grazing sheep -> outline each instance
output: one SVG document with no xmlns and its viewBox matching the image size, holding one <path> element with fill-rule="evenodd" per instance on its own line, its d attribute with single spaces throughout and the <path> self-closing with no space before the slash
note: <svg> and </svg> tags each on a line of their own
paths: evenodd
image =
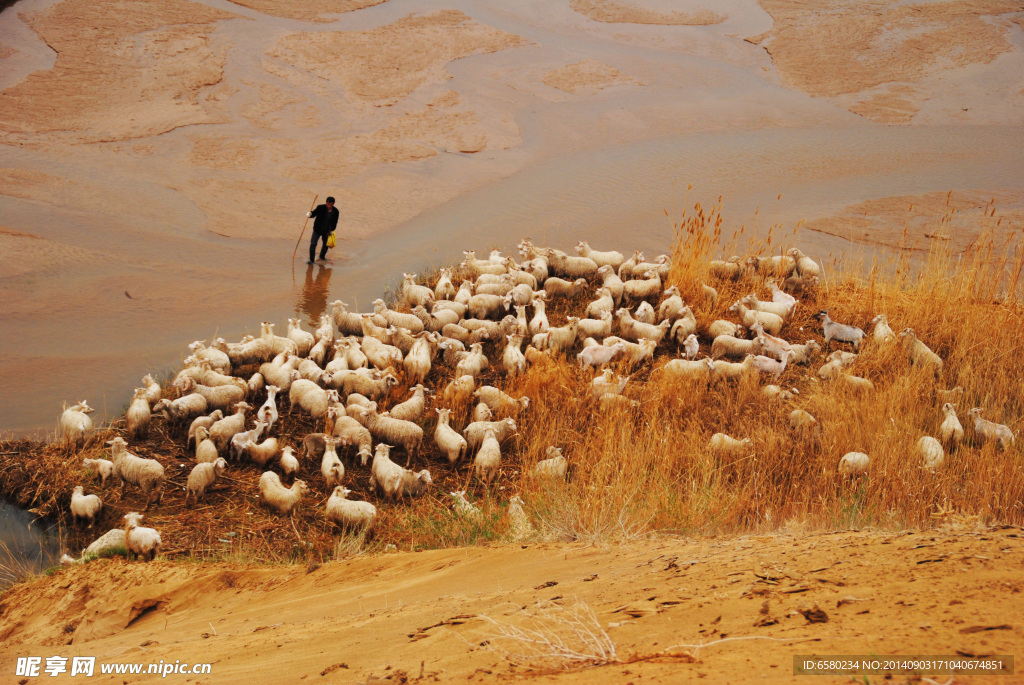
<svg viewBox="0 0 1024 685">
<path fill-rule="evenodd" d="M 73 518 L 73 522 L 77 523 L 81 519 L 88 519 L 90 529 L 94 526 L 96 516 L 101 512 L 103 506 L 100 497 L 94 494 L 84 495 L 84 486 L 76 486 L 73 490 L 71 497 L 71 510 Z"/>
<path fill-rule="evenodd" d="M 1015 436 L 1008 426 L 992 422 L 981 418 L 983 408 L 979 407 L 974 407 L 967 414 L 972 421 L 975 435 L 982 443 L 992 442 L 996 442 L 1001 449 L 1006 450 L 1015 443 Z"/>
<path fill-rule="evenodd" d="M 429 288 L 415 283 L 416 274 L 406 274 L 405 272 L 401 289 L 402 295 L 405 302 L 410 308 L 419 305 L 423 306 L 429 309 L 433 304 L 434 300 L 434 293 Z"/>
<path fill-rule="evenodd" d="M 714 434 L 709 441 L 708 446 L 709 451 L 718 456 L 722 456 L 738 458 L 747 456 L 753 454 L 753 444 L 750 438 L 737 439 L 720 432 Z"/>
<path fill-rule="evenodd" d="M 741 363 L 734 363 L 717 360 L 712 362 L 714 367 L 713 371 L 713 375 L 717 380 L 739 381 L 745 378 L 751 378 L 756 374 L 755 357 L 752 355 L 747 355 Z"/>
<path fill-rule="evenodd" d="M 231 440 L 234 436 L 244 430 L 246 415 L 246 410 L 253 408 L 245 402 L 241 402 L 235 405 L 236 412 L 212 424 L 209 433 L 219 452 L 224 452 L 227 450 Z"/>
<path fill-rule="evenodd" d="M 493 411 L 499 414 L 503 413 L 516 414 L 527 409 L 530 404 L 530 397 L 524 396 L 517 399 L 505 393 L 495 386 L 484 385 L 473 392 L 473 396 L 483 402 Z"/>
<path fill-rule="evenodd" d="M 413 472 L 407 469 L 403 469 L 402 477 L 401 492 L 403 496 L 412 498 L 421 496 L 432 482 L 430 470 L 424 469 L 417 472 Z"/>
<path fill-rule="evenodd" d="M 784 323 L 783 318 L 773 313 L 758 311 L 750 308 L 741 301 L 737 301 L 728 310 L 737 313 L 743 325 L 748 328 L 752 328 L 756 324 L 760 323 L 766 331 L 772 335 L 778 335 Z"/>
<path fill-rule="evenodd" d="M 922 461 L 922 467 L 933 472 L 943 464 L 945 456 L 941 443 L 935 438 L 930 436 L 922 436 L 918 441 L 916 447 L 917 452 Z"/>
<path fill-rule="evenodd" d="M 341 418 L 334 424 L 333 434 L 342 439 L 341 446 L 355 446 L 362 466 L 366 465 L 372 457 L 372 436 L 370 432 L 352 417 L 346 416 Z"/>
<path fill-rule="evenodd" d="M 93 429 L 93 423 L 88 414 L 94 411 L 84 399 L 77 404 L 64 409 L 59 420 L 58 426 L 62 443 L 80 449 L 84 444 L 89 434 Z"/>
<path fill-rule="evenodd" d="M 820 425 L 816 418 L 807 411 L 800 409 L 795 409 L 790 413 L 788 418 L 791 428 L 799 435 L 810 438 L 819 446 L 822 434 Z"/>
<path fill-rule="evenodd" d="M 504 442 L 512 436 L 517 434 L 517 428 L 515 420 L 511 418 L 506 418 L 502 420 L 494 422 L 477 422 L 471 423 L 464 429 L 462 434 L 466 438 L 469 450 L 474 450 L 481 444 L 487 431 L 492 430 L 496 439 L 500 442 Z"/>
<path fill-rule="evenodd" d="M 624 261 L 622 253 L 615 251 L 596 251 L 592 249 L 587 241 L 580 241 L 575 248 L 578 255 L 585 257 L 596 263 L 599 267 L 607 265 L 611 268 L 615 269 L 619 268 Z"/>
<path fill-rule="evenodd" d="M 873 327 L 872 337 L 876 345 L 882 345 L 895 340 L 895 334 L 888 324 L 887 318 L 885 314 L 879 314 L 870 322 Z"/>
<path fill-rule="evenodd" d="M 732 256 L 727 260 L 713 260 L 709 262 L 709 274 L 714 277 L 723 280 L 737 280 L 743 269 L 740 256 Z"/>
<path fill-rule="evenodd" d="M 145 398 L 152 408 L 153 405 L 161 399 L 162 393 L 161 386 L 154 380 L 150 374 L 147 374 L 142 378 L 142 382 L 145 389 Z"/>
<path fill-rule="evenodd" d="M 66 554 L 62 555 L 59 563 L 63 566 L 67 566 L 75 564 L 83 564 L 102 555 L 105 551 L 108 553 L 120 548 L 127 549 L 125 531 L 122 529 L 111 529 L 89 544 L 82 552 L 79 559 L 75 559 Z"/>
<path fill-rule="evenodd" d="M 296 480 L 290 488 L 285 488 L 282 484 L 279 476 L 274 471 L 267 471 L 262 474 L 259 484 L 262 501 L 268 506 L 276 511 L 282 516 L 294 517 L 294 512 L 303 497 L 308 491 L 308 485 L 302 480 Z"/>
<path fill-rule="evenodd" d="M 407 455 L 406 468 L 411 462 L 412 458 L 416 455 L 423 438 L 423 429 L 415 423 L 378 415 L 375 409 L 355 406 L 352 409 L 352 416 L 380 440 L 391 442 L 401 446 Z"/>
<path fill-rule="evenodd" d="M 761 343 L 758 338 L 751 340 L 747 340 L 734 337 L 730 335 L 722 335 L 715 337 L 712 344 L 711 355 L 711 359 L 719 359 L 724 357 L 735 359 L 742 359 L 749 355 L 757 355 L 762 353 L 763 349 Z"/>
<path fill-rule="evenodd" d="M 344 531 L 351 531 L 368 535 L 372 532 L 376 521 L 377 511 L 376 507 L 369 502 L 348 500 L 348 496 L 352 491 L 340 485 L 335 487 L 327 502 L 325 509 L 325 517 L 328 523 L 333 523 Z"/>
<path fill-rule="evenodd" d="M 832 321 L 829 316 L 827 310 L 821 310 L 815 315 L 822 323 L 826 345 L 833 339 L 842 342 L 852 343 L 855 349 L 859 349 L 859 345 L 865 336 L 864 331 L 858 327 L 837 323 Z"/>
<path fill-rule="evenodd" d="M 219 409 L 206 416 L 200 416 L 194 419 L 190 425 L 187 438 L 186 447 L 190 447 L 196 439 L 196 433 L 199 427 L 205 428 L 208 432 L 214 423 L 224 418 L 223 412 Z"/>
<path fill-rule="evenodd" d="M 739 300 L 744 304 L 749 306 L 756 311 L 772 313 L 780 317 L 784 320 L 790 316 L 792 312 L 793 305 L 788 303 L 766 302 L 759 300 L 756 294 L 751 294 Z"/>
<path fill-rule="evenodd" d="M 221 457 L 212 462 L 197 464 L 192 470 L 187 480 L 185 502 L 187 507 L 191 496 L 194 504 L 205 497 L 206 489 L 215 482 L 227 467 L 227 462 Z"/>
<path fill-rule="evenodd" d="M 279 459 L 279 463 L 283 473 L 287 477 L 292 478 L 298 473 L 300 466 L 298 459 L 294 455 L 292 446 L 285 446 L 282 451 Z"/>
<path fill-rule="evenodd" d="M 636 320 L 626 308 L 620 308 L 616 313 L 620 332 L 623 337 L 634 342 L 638 342 L 644 338 L 653 340 L 659 345 L 668 333 L 671 325 L 670 321 L 666 320 L 656 326 Z"/>
<path fill-rule="evenodd" d="M 848 390 L 860 394 L 866 394 L 874 391 L 874 385 L 870 380 L 844 372 L 840 372 L 835 376 L 834 381 L 844 386 Z"/>
<path fill-rule="evenodd" d="M 488 485 L 496 478 L 500 469 L 501 457 L 500 444 L 493 428 L 487 428 L 484 432 L 479 449 L 474 460 L 474 476 Z"/>
<path fill-rule="evenodd" d="M 521 350 L 522 337 L 519 333 L 506 336 L 507 342 L 502 357 L 502 365 L 507 375 L 512 377 L 521 376 L 526 372 L 527 366 L 527 360 Z"/>
<path fill-rule="evenodd" d="M 438 420 L 434 435 L 435 442 L 439 449 L 445 454 L 452 465 L 457 465 L 465 456 L 468 445 L 467 440 L 450 426 L 450 409 L 434 409 L 438 414 Z"/>
<path fill-rule="evenodd" d="M 247 439 L 243 447 L 245 454 L 250 461 L 262 467 L 274 460 L 280 452 L 280 445 L 277 437 L 269 437 L 261 443 L 257 444 L 255 440 L 251 438 Z"/>
<path fill-rule="evenodd" d="M 689 360 L 675 359 L 668 362 L 663 368 L 665 376 L 673 381 L 709 383 L 715 371 L 715 362 L 706 356 L 703 360 Z"/>
<path fill-rule="evenodd" d="M 562 454 L 561 448 L 551 446 L 546 449 L 546 458 L 538 461 L 534 468 L 533 473 L 535 476 L 556 479 L 565 479 L 567 475 L 568 465 L 568 461 Z"/>
<path fill-rule="evenodd" d="M 755 323 L 751 328 L 751 332 L 755 334 L 764 355 L 773 357 L 781 361 L 783 352 L 793 353 L 793 347 L 789 342 L 781 338 L 768 334 L 760 323 Z"/>
<path fill-rule="evenodd" d="M 454 500 L 453 511 L 458 515 L 478 523 L 482 521 L 483 516 L 482 512 L 478 507 L 467 500 L 465 496 L 466 491 L 455 491 L 449 493 Z"/>
<path fill-rule="evenodd" d="M 946 401 L 942 406 L 941 410 L 945 416 L 939 428 L 939 432 L 942 444 L 951 450 L 959 446 L 964 436 L 964 430 L 957 416 L 955 405 Z"/>
<path fill-rule="evenodd" d="M 112 475 L 114 471 L 114 467 L 112 462 L 108 460 L 99 458 L 96 459 L 84 458 L 82 464 L 83 468 L 93 468 L 101 479 L 101 488 L 105 485 L 107 478 Z"/>
<path fill-rule="evenodd" d="M 421 382 L 411 388 L 412 396 L 408 400 L 392 407 L 389 413 L 392 418 L 408 421 L 417 421 L 422 415 L 425 408 L 425 389 Z"/>
<path fill-rule="evenodd" d="M 207 428 L 201 426 L 197 429 L 195 437 L 196 441 L 195 460 L 198 463 L 209 463 L 215 461 L 219 456 L 217 448 L 213 440 L 209 438 L 209 432 Z"/>
<path fill-rule="evenodd" d="M 899 336 L 908 355 L 911 364 L 929 370 L 937 380 L 941 377 L 943 366 L 943 360 L 918 338 L 912 328 L 906 328 Z"/>
<path fill-rule="evenodd" d="M 336 449 L 337 445 L 341 442 L 341 439 L 333 436 L 327 436 L 324 438 L 325 444 L 325 448 L 321 462 L 321 471 L 328 489 L 341 485 L 343 480 L 345 471 L 344 466 L 337 454 Z"/>
<path fill-rule="evenodd" d="M 620 342 L 608 347 L 601 345 L 589 346 L 584 348 L 577 356 L 582 368 L 587 369 L 592 367 L 600 369 L 604 367 L 608 364 L 619 354 L 625 350 L 625 345 Z"/>
<path fill-rule="evenodd" d="M 296 406 L 302 408 L 314 418 L 322 418 L 326 412 L 329 405 L 327 391 L 311 381 L 300 378 L 293 378 L 289 393 L 290 404 L 288 411 L 289 416 Z"/>
<path fill-rule="evenodd" d="M 232 364 L 229 354 L 220 346 L 226 346 L 226 342 L 222 338 L 218 338 L 212 343 L 210 347 L 205 347 L 203 341 L 195 341 L 188 346 L 191 352 L 198 360 L 207 362 L 212 369 L 217 371 L 222 374 L 230 375 L 232 371 Z M 145 378 L 142 382 L 146 383 Z"/>
<path fill-rule="evenodd" d="M 107 442 L 111 447 L 114 472 L 118 477 L 121 483 L 121 497 L 123 501 L 126 485 L 130 483 L 141 488 L 146 498 L 146 509 L 148 509 L 154 498 L 158 505 L 162 498 L 162 490 L 165 478 L 164 468 L 157 460 L 141 458 L 127 451 L 127 444 L 121 436 Z"/>
<path fill-rule="evenodd" d="M 485 403 L 481 402 L 474 407 L 471 416 L 471 422 L 485 421 L 489 421 L 494 418 L 491 410 Z"/>
<path fill-rule="evenodd" d="M 135 511 L 122 516 L 125 523 L 125 545 L 128 551 L 128 556 L 137 558 L 141 556 L 147 561 L 152 561 L 159 552 L 162 542 L 159 534 L 155 529 L 140 526 L 143 516 Z"/>
<path fill-rule="evenodd" d="M 293 319 L 288 319 L 288 326 L 287 337 L 293 341 L 297 347 L 297 353 L 299 356 L 306 357 L 315 343 L 316 342 L 313 334 L 302 329 L 301 324 L 301 319 L 295 318 Z"/>
<path fill-rule="evenodd" d="M 613 315 L 609 312 L 603 312 L 598 319 L 580 319 L 578 323 L 578 331 L 580 337 L 585 337 L 604 338 L 612 333 Z"/>
<path fill-rule="evenodd" d="M 658 296 L 662 293 L 662 279 L 657 270 L 650 270 L 643 273 L 643 280 L 631 280 L 624 282 L 624 287 L 623 294 L 627 301 L 635 301 Z"/>
<path fill-rule="evenodd" d="M 870 460 L 867 454 L 860 452 L 848 452 L 840 459 L 838 468 L 840 473 L 849 476 L 861 475 L 866 473 L 870 464 Z"/>
<path fill-rule="evenodd" d="M 606 394 L 621 394 L 625 387 L 631 377 L 617 377 L 611 369 L 605 369 L 602 375 L 594 377 L 591 382 L 591 388 L 592 396 L 597 399 Z"/>
<path fill-rule="evenodd" d="M 780 288 L 778 284 L 774 282 L 768 282 L 767 284 L 772 293 L 772 298 L 774 302 L 792 305 L 791 306 L 791 311 L 795 308 L 798 302 L 795 297 L 794 297 Z"/>
</svg>

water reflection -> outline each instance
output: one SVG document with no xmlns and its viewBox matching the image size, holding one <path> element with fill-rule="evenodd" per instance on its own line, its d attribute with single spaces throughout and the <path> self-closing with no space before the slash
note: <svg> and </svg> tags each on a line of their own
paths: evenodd
<svg viewBox="0 0 1024 685">
<path fill-rule="evenodd" d="M 319 324 L 319 320 L 326 310 L 332 269 L 328 266 L 320 264 L 306 266 L 304 282 L 299 294 L 295 309 L 297 315 L 305 314 L 310 318 L 306 323 L 314 327 Z"/>
<path fill-rule="evenodd" d="M 60 555 L 60 532 L 58 526 L 54 525 L 47 527 L 43 521 L 37 521 L 35 515 L 0 501 L 0 589 L 15 581 L 21 572 L 39 572 L 57 563 Z M 35 521 L 30 529 L 29 523 Z"/>
</svg>

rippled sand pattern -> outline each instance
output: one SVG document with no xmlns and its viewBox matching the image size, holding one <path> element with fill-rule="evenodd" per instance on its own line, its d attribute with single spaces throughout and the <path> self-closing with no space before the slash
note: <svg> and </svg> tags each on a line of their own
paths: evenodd
<svg viewBox="0 0 1024 685">
<path fill-rule="evenodd" d="M 544 75 L 543 82 L 548 85 L 573 94 L 590 93 L 615 85 L 628 84 L 643 85 L 636 80 L 618 70 L 594 60 L 587 60 L 565 66 L 559 69 L 550 71 Z"/>
<path fill-rule="evenodd" d="M 613 0 L 570 0 L 570 7 L 596 21 L 611 23 L 623 23 L 697 26 L 718 24 L 725 20 L 725 17 L 709 9 L 696 7 L 690 11 L 681 11 L 661 10 L 643 6 L 643 2 L 637 4 Z"/>
<path fill-rule="evenodd" d="M 234 4 L 259 11 L 272 16 L 293 19 L 320 22 L 325 22 L 330 20 L 326 15 L 339 14 L 374 6 L 382 3 L 387 0 L 307 0 L 282 2 L 278 0 L 228 0 Z"/>
</svg>

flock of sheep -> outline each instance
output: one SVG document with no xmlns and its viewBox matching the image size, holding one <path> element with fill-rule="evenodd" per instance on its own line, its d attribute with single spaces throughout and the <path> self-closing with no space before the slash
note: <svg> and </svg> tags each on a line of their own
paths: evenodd
<svg viewBox="0 0 1024 685">
<path fill-rule="evenodd" d="M 377 299 L 372 313 L 351 312 L 339 299 L 311 333 L 292 318 L 285 336 L 275 335 L 273 323 L 263 322 L 260 337 L 247 336 L 239 342 L 192 343 L 185 367 L 166 389 L 146 375 L 124 417 L 129 441 L 145 438 L 154 413 L 187 434 L 187 447 L 195 446 L 195 464 L 187 480 L 185 502 L 203 500 L 207 489 L 228 469 L 250 462 L 263 470 L 258 484 L 263 504 L 283 516 L 291 516 L 311 486 L 298 477 L 318 462 L 328 497 L 323 516 L 344 530 L 372 532 L 378 513 L 373 503 L 349 499 L 344 456 L 370 465 L 369 485 L 388 499 L 419 496 L 433 483 L 428 469 L 414 470 L 429 419 L 435 416 L 433 442 L 454 468 L 471 459 L 473 477 L 489 486 L 501 470 L 503 445 L 517 433 L 516 418 L 531 402 L 477 381 L 492 367 L 511 378 L 524 374 L 530 366 L 554 355 L 574 355 L 581 367 L 594 370 L 591 388 L 594 400 L 604 408 L 636 406 L 622 394 L 630 378 L 617 375 L 608 365 L 629 371 L 652 361 L 658 347 L 676 357 L 662 367 L 662 374 L 684 383 L 727 383 L 754 376 L 772 379 L 760 391 L 782 401 L 796 393 L 773 384 L 790 364 L 812 364 L 823 351 L 815 340 L 797 343 L 778 337 L 798 302 L 795 296 L 818 287 L 820 266 L 794 247 L 784 255 L 710 262 L 712 281 L 734 281 L 749 273 L 778 279 L 766 282 L 770 300 L 752 292 L 729 307 L 736 320 L 699 321 L 676 287 L 664 287 L 671 267 L 667 255 L 647 263 L 642 253 L 597 252 L 581 241 L 572 256 L 556 249 L 535 247 L 529 239 L 520 242 L 521 263 L 494 250 L 486 260 L 468 251 L 458 270 L 444 268 L 432 289 L 406 273 L 400 292 L 398 312 Z M 850 345 L 830 353 L 816 374 L 823 380 L 842 384 L 854 393 L 873 393 L 872 382 L 848 372 L 865 337 L 882 346 L 899 340 L 912 364 L 941 379 L 943 361 L 908 328 L 896 336 L 883 314 L 873 319 L 870 337 L 859 327 L 832 321 L 826 310 L 818 313 L 826 346 Z M 85 459 L 83 466 L 96 470 L 103 486 L 111 475 L 121 483 L 122 500 L 127 484 L 140 489 L 148 507 L 161 502 L 166 477 L 160 461 L 135 456 L 123 436 L 109 441 L 112 459 Z M 951 400 L 942 405 L 943 420 L 938 438 L 924 435 L 917 444 L 924 467 L 935 470 L 965 434 Z M 158 531 L 140 526 L 142 515 L 125 514 L 125 531 L 111 531 L 85 551 L 123 543 L 131 553 L 153 559 L 162 544 Z M 287 413 L 304 412 L 325 426 L 293 446 L 271 432 L 279 420 L 278 395 L 288 397 Z M 64 410 L 59 423 L 61 440 L 80 448 L 93 427 L 85 401 Z M 549 325 L 546 302 L 593 292 L 581 317 L 569 316 L 565 326 Z M 1010 428 L 984 420 L 978 407 L 968 411 L 977 438 L 1007 449 L 1015 440 Z M 103 505 L 100 497 L 77 486 L 71 496 L 72 516 L 92 524 Z M 554 445 L 531 471 L 539 477 L 565 479 L 568 462 Z M 717 454 L 750 454 L 752 440 L 715 433 L 708 448 Z M 840 473 L 865 474 L 871 460 L 862 452 L 847 452 L 838 463 Z M 797 408 L 788 415 L 793 430 L 820 437 L 817 418 Z M 532 529 L 518 497 L 511 498 L 508 512 L 515 531 Z M 459 492 L 453 492 L 455 512 L 476 518 L 481 512 Z M 698 296 L 716 302 L 719 293 L 712 285 L 701 284 Z M 378 409 L 394 394 L 406 399 L 383 412 Z M 396 448 L 405 455 L 404 466 L 391 458 Z M 250 400 L 266 399 L 250 417 Z M 438 369 L 434 391 L 423 384 Z M 471 406 L 468 426 L 456 431 Z"/>
</svg>

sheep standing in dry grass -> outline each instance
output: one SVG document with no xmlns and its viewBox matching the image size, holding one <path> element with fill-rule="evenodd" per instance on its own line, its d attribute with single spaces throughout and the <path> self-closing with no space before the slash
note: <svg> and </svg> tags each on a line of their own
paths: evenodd
<svg viewBox="0 0 1024 685">
<path fill-rule="evenodd" d="M 259 483 L 261 497 L 264 503 L 282 516 L 294 517 L 294 513 L 302 498 L 308 491 L 308 485 L 302 480 L 296 480 L 290 488 L 285 488 L 281 482 L 280 478 L 273 470 L 262 473 Z"/>
<path fill-rule="evenodd" d="M 1001 450 L 1005 450 L 1012 446 L 1015 441 L 1015 436 L 1008 426 L 992 422 L 981 418 L 983 408 L 979 407 L 974 407 L 967 413 L 973 423 L 974 433 L 978 440 L 982 443 L 995 442 Z"/>
<path fill-rule="evenodd" d="M 127 451 L 127 444 L 122 438 L 118 437 L 106 443 L 111 445 L 114 470 L 121 482 L 121 497 L 123 501 L 126 485 L 130 483 L 141 488 L 146 500 L 146 510 L 155 500 L 158 505 L 162 498 L 162 491 L 165 478 L 164 469 L 158 460 L 141 458 Z"/>
<path fill-rule="evenodd" d="M 197 464 L 192 470 L 187 480 L 185 502 L 187 506 L 191 497 L 194 504 L 205 497 L 206 489 L 216 481 L 219 476 L 227 469 L 227 462 L 222 458 L 218 458 L 212 462 Z"/>
<path fill-rule="evenodd" d="M 84 399 L 75 405 L 65 408 L 61 415 L 58 426 L 62 443 L 80 449 L 93 429 L 93 423 L 88 414 L 94 411 Z"/>
<path fill-rule="evenodd" d="M 939 428 L 939 432 L 942 444 L 948 449 L 952 450 L 959 446 L 963 439 L 964 435 L 964 430 L 957 416 L 955 405 L 951 403 L 947 402 L 943 404 L 941 409 L 944 415 L 944 418 Z"/>
<path fill-rule="evenodd" d="M 129 557 L 142 557 L 147 561 L 152 561 L 159 552 L 162 542 L 160 535 L 155 529 L 139 526 L 144 516 L 134 511 L 123 516 L 125 524 L 125 544 L 129 553 Z"/>
<path fill-rule="evenodd" d="M 114 469 L 113 462 L 105 459 L 98 458 L 96 459 L 84 458 L 82 464 L 83 468 L 90 468 L 94 469 L 101 479 L 101 487 L 105 485 L 107 478 L 114 474 Z"/>
<path fill-rule="evenodd" d="M 370 535 L 376 522 L 377 508 L 369 502 L 348 500 L 348 496 L 352 491 L 342 486 L 335 486 L 325 508 L 325 518 L 329 523 L 333 523 L 345 531 L 353 531 Z"/>
<path fill-rule="evenodd" d="M 96 516 L 99 514 L 103 507 L 101 499 L 96 494 L 84 495 L 84 486 L 76 486 L 73 491 L 71 497 L 71 512 L 75 523 L 83 519 L 88 520 L 90 529 L 94 525 Z"/>
</svg>

